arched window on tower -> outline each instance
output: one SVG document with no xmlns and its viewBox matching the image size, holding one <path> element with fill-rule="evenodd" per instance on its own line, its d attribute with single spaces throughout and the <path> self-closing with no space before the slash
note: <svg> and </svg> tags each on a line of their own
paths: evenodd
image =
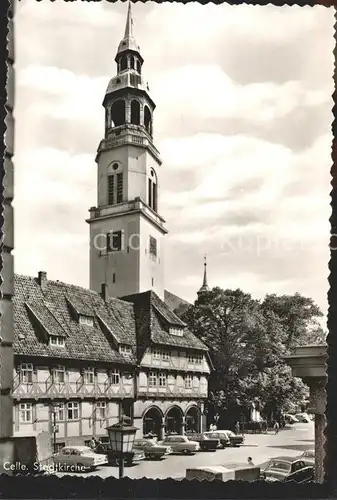
<svg viewBox="0 0 337 500">
<path fill-rule="evenodd" d="M 152 116 L 148 106 L 145 106 L 144 115 L 144 125 L 148 133 L 152 136 Z"/>
<path fill-rule="evenodd" d="M 123 70 L 127 69 L 127 57 L 124 55 L 123 55 L 120 60 L 120 70 L 123 71 Z"/>
<path fill-rule="evenodd" d="M 111 109 L 111 127 L 116 127 L 125 124 L 125 101 L 123 100 L 117 100 L 112 104 Z"/>
<path fill-rule="evenodd" d="M 136 65 L 138 73 L 140 74 L 141 72 L 141 64 L 139 60 L 138 59 Z"/>
<path fill-rule="evenodd" d="M 154 169 L 151 169 L 150 174 L 150 176 L 148 180 L 148 206 L 156 212 L 158 211 L 157 196 L 158 193 L 157 188 L 157 178 Z"/>
<path fill-rule="evenodd" d="M 140 104 L 137 100 L 133 100 L 131 103 L 131 123 L 135 125 L 139 125 L 140 123 Z"/>
<path fill-rule="evenodd" d="M 129 68 L 130 67 L 132 69 L 134 69 L 135 65 L 134 64 L 134 58 L 131 54 L 129 61 L 130 60 Z"/>
</svg>

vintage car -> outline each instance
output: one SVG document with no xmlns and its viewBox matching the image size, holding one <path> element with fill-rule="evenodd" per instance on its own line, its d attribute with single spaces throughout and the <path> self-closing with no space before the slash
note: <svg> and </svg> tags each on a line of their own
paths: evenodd
<svg viewBox="0 0 337 500">
<path fill-rule="evenodd" d="M 220 443 L 219 439 L 209 437 L 203 433 L 187 432 L 186 435 L 187 436 L 189 440 L 198 442 L 200 447 L 201 452 L 202 451 L 216 451 Z"/>
<path fill-rule="evenodd" d="M 273 482 L 277 481 L 284 482 L 293 481 L 299 483 L 305 483 L 314 480 L 314 467 L 306 465 L 305 461 L 300 457 L 286 457 L 282 456 L 280 457 L 276 457 L 270 460 L 267 466 L 261 474 L 261 478 L 269 482 Z"/>
<path fill-rule="evenodd" d="M 301 458 L 306 464 L 307 465 L 315 465 L 315 450 L 313 449 L 307 449 L 309 450 L 305 450 L 301 456 Z"/>
<path fill-rule="evenodd" d="M 158 442 L 159 445 L 166 446 L 171 448 L 173 453 L 181 453 L 189 455 L 195 454 L 196 452 L 200 450 L 200 446 L 198 442 L 189 440 L 187 436 L 179 435 L 167 435 L 163 441 Z"/>
<path fill-rule="evenodd" d="M 101 443 L 96 447 L 95 452 L 99 454 L 103 454 L 107 455 L 107 460 L 109 465 L 119 466 L 120 461 L 120 457 L 118 453 L 112 450 L 110 444 L 105 443 Z M 142 450 L 132 449 L 132 451 L 124 453 L 124 462 L 126 466 L 131 466 L 145 459 L 145 454 Z"/>
<path fill-rule="evenodd" d="M 295 417 L 299 422 L 304 423 L 309 423 L 312 421 L 307 413 L 298 413 L 294 415 L 296 416 Z"/>
<path fill-rule="evenodd" d="M 100 454 L 96 453 L 89 446 L 66 446 L 60 450 L 60 452 L 54 454 L 53 457 L 54 464 L 58 466 L 62 466 L 62 471 L 69 472 L 84 472 L 89 469 L 94 469 L 98 466 L 109 463 L 106 454 Z"/>
<path fill-rule="evenodd" d="M 144 452 L 146 458 L 151 459 L 159 459 L 167 455 L 172 453 L 172 447 L 168 446 L 161 445 L 153 440 L 146 438 L 136 439 L 134 442 L 133 449 L 138 450 Z"/>
<path fill-rule="evenodd" d="M 299 422 L 299 421 L 294 415 L 290 414 L 285 414 L 283 415 L 286 422 L 286 423 L 290 424 L 294 424 Z"/>
<path fill-rule="evenodd" d="M 228 447 L 230 446 L 234 447 L 238 447 L 244 443 L 244 436 L 235 434 L 233 431 L 229 430 L 217 430 L 215 431 L 208 431 L 204 433 L 205 435 L 206 436 L 212 439 L 218 439 L 222 448 Z"/>
</svg>

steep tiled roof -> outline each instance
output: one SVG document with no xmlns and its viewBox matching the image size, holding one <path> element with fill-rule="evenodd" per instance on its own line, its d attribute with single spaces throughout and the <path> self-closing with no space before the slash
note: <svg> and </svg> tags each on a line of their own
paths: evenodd
<svg viewBox="0 0 337 500">
<path fill-rule="evenodd" d="M 76 286 L 54 281 L 46 280 L 41 288 L 36 278 L 16 275 L 13 301 L 14 311 L 14 351 L 15 355 L 40 356 L 68 359 L 78 359 L 95 361 L 125 363 L 136 362 L 136 358 L 121 354 L 114 348 L 115 344 L 107 331 L 103 330 L 96 316 L 96 312 L 109 318 L 109 326 L 118 342 L 131 345 L 136 355 L 136 340 L 135 322 L 132 304 L 116 299 L 110 299 L 106 304 L 96 292 Z M 65 347 L 50 347 L 45 334 L 41 336 L 41 328 L 49 331 L 54 330 L 54 335 L 65 336 Z M 94 327 L 88 326 L 79 323 L 73 316 L 71 307 L 76 309 L 80 314 L 89 315 L 94 315 Z M 70 299 L 72 306 L 68 305 Z"/>
<path fill-rule="evenodd" d="M 151 303 L 153 308 L 156 309 L 160 316 L 162 316 L 166 321 L 169 325 L 173 326 L 184 327 L 186 326 L 178 316 L 161 300 L 159 298 L 156 294 L 152 292 L 151 295 Z"/>
<path fill-rule="evenodd" d="M 181 347 L 207 351 L 207 347 L 191 332 L 186 327 L 186 326 L 152 290 L 142 293 L 123 297 L 124 300 L 134 303 L 135 307 L 135 314 L 138 343 L 144 346 L 152 342 L 153 343 Z M 175 327 L 182 328 L 183 332 L 182 336 L 173 335 L 169 333 L 169 327 Z"/>
<path fill-rule="evenodd" d="M 190 306 L 191 304 L 187 301 L 167 290 L 164 290 L 164 301 L 167 306 L 173 311 L 179 307 L 182 306 Z"/>
</svg>

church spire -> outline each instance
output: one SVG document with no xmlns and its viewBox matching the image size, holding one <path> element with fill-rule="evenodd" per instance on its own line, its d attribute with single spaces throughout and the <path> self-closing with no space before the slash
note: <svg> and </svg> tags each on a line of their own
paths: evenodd
<svg viewBox="0 0 337 500">
<path fill-rule="evenodd" d="M 128 10 L 126 23 L 125 30 L 124 38 L 133 37 L 133 22 L 131 5 L 131 1 L 129 0 L 128 6 Z"/>
<path fill-rule="evenodd" d="M 115 61 L 121 53 L 128 51 L 132 51 L 138 53 L 139 57 L 142 59 L 140 55 L 140 48 L 136 42 L 133 31 L 133 26 L 134 24 L 132 14 L 131 1 L 129 0 L 124 36 L 120 43 L 118 47 L 117 55 Z"/>
<path fill-rule="evenodd" d="M 204 260 L 204 271 L 203 282 L 202 286 L 199 290 L 198 292 L 198 296 L 203 293 L 209 291 L 209 289 L 207 279 L 207 260 L 206 255 L 205 253 Z"/>
</svg>

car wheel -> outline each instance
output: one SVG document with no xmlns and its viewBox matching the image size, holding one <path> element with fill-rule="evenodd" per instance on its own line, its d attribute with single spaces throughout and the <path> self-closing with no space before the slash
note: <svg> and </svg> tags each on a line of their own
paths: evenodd
<svg viewBox="0 0 337 500">
<path fill-rule="evenodd" d="M 81 472 L 84 472 L 85 467 L 84 464 L 80 463 L 79 464 L 78 462 L 77 467 L 79 467 Z"/>
<path fill-rule="evenodd" d="M 182 449 L 182 453 L 186 455 L 190 455 L 193 454 L 192 451 L 191 451 L 187 449 L 183 450 Z"/>
</svg>

